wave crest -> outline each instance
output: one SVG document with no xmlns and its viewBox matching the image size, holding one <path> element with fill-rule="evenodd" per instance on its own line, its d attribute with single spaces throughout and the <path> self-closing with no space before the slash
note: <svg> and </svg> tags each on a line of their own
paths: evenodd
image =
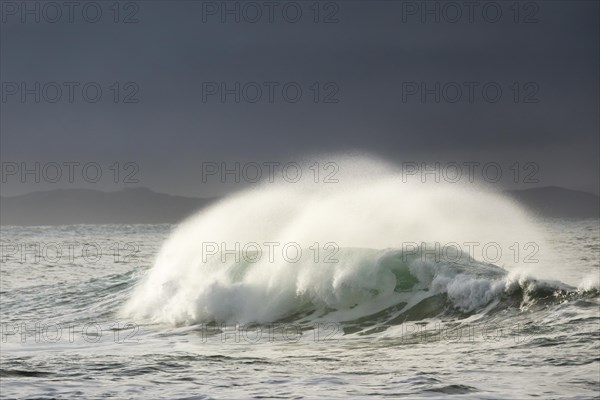
<svg viewBox="0 0 600 400">
<path fill-rule="evenodd" d="M 269 322 L 295 315 L 316 318 L 323 315 L 341 322 L 375 314 L 391 307 L 401 313 L 434 296 L 452 305 L 452 309 L 468 313 L 498 298 L 507 289 L 506 273 L 503 269 L 483 263 L 477 256 L 471 258 L 462 254 L 451 262 L 425 260 L 403 248 L 403 243 L 496 243 L 505 250 L 515 243 L 542 242 L 542 237 L 523 211 L 511 201 L 496 193 L 455 184 L 409 184 L 402 182 L 391 167 L 366 159 L 339 161 L 340 171 L 349 166 L 350 175 L 341 174 L 338 184 L 267 184 L 229 197 L 194 216 L 180 225 L 162 247 L 154 265 L 124 308 L 124 313 L 157 321 L 180 324 L 208 321 Z M 309 250 L 296 262 L 290 262 L 279 254 L 275 258 L 256 262 L 222 260 L 217 257 L 206 259 L 205 243 L 219 244 L 228 249 L 250 243 L 294 243 L 302 249 L 313 249 L 331 242 L 340 249 L 335 263 L 326 263 L 322 256 L 316 261 Z M 512 254 L 505 254 L 498 264 L 508 267 L 514 265 Z"/>
</svg>

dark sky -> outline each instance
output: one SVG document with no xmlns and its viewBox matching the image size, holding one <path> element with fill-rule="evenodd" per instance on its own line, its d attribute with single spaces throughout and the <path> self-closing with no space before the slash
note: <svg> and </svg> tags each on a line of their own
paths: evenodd
<svg viewBox="0 0 600 400">
<path fill-rule="evenodd" d="M 290 161 L 317 154 L 353 151 L 366 152 L 398 164 L 405 162 L 499 162 L 507 176 L 512 164 L 536 163 L 539 186 L 556 185 L 599 193 L 599 1 L 539 1 L 535 2 L 475 1 L 471 11 L 461 2 L 360 1 L 236 2 L 153 1 L 121 2 L 116 15 L 113 1 L 79 2 L 70 20 L 69 9 L 60 2 L 53 8 L 45 2 L 2 2 L 1 52 L 1 157 L 5 174 L 8 163 L 33 168 L 34 163 L 98 162 L 105 177 L 95 184 L 75 177 L 73 184 L 63 178 L 57 183 L 9 175 L 2 184 L 3 196 L 59 187 L 87 187 L 113 191 L 124 185 L 113 183 L 111 165 L 118 160 L 120 170 L 129 161 L 139 166 L 139 185 L 174 194 L 210 196 L 229 190 L 229 186 L 201 180 L 202 162 Z M 219 83 L 233 89 L 240 82 L 240 102 L 236 103 L 234 94 L 219 96 Z M 238 23 L 234 14 L 220 15 L 223 8 L 240 10 Z M 527 188 L 535 185 L 506 181 L 506 187 Z M 97 86 L 102 90 L 102 98 L 92 103 Z M 294 103 L 296 88 L 302 89 L 302 97 Z M 257 85 L 263 96 L 253 103 Z M 74 85 L 73 100 L 69 99 L 68 85 Z M 54 102 L 57 86 L 62 88 L 62 95 Z M 252 23 L 258 6 L 263 15 Z M 87 84 L 88 98 L 82 96 L 82 87 Z M 63 15 L 52 23 L 58 9 Z M 303 14 L 293 23 L 298 8 Z M 273 89 L 273 100 L 269 99 L 269 84 Z M 32 11 L 22 15 L 24 4 Z M 99 8 L 103 14 L 92 23 Z M 419 14 L 425 6 L 431 13 Z"/>
</svg>

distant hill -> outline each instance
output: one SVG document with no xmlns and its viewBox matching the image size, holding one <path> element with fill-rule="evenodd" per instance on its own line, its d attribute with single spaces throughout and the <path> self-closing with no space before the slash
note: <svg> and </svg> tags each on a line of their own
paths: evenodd
<svg viewBox="0 0 600 400">
<path fill-rule="evenodd" d="M 18 196 L 0 198 L 0 224 L 29 226 L 36 225 L 102 224 L 177 223 L 186 217 L 217 200 L 217 198 L 201 198 L 174 196 L 155 192 L 146 188 L 137 188 L 111 192 L 83 189 L 64 189 L 31 193 Z M 522 190 L 505 191 L 507 195 L 537 215 L 544 217 L 573 218 L 600 218 L 600 198 L 594 194 L 555 187 L 544 187 Z"/>
<path fill-rule="evenodd" d="M 553 186 L 521 190 L 513 190 L 504 192 L 510 197 L 535 214 L 542 217 L 569 218 L 600 218 L 600 197 L 591 193 L 571 190 Z"/>
<path fill-rule="evenodd" d="M 146 188 L 137 188 L 111 192 L 105 192 L 87 189 L 63 189 L 40 192 L 35 192 L 18 196 L 0 198 L 0 225 L 21 225 L 25 226 L 38 225 L 99 224 L 172 223 L 178 222 L 194 212 L 211 203 L 215 199 L 209 199 L 174 196 L 154 192 Z"/>
</svg>

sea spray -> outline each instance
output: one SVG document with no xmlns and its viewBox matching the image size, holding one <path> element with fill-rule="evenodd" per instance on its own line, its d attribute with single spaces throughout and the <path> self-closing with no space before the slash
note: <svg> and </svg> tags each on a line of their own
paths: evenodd
<svg viewBox="0 0 600 400">
<path fill-rule="evenodd" d="M 454 302 L 453 307 L 467 312 L 489 303 L 502 292 L 504 270 L 488 265 L 492 263 L 511 271 L 527 268 L 519 250 L 532 243 L 539 252 L 546 250 L 542 237 L 525 212 L 498 192 L 468 183 L 444 183 L 428 184 L 403 182 L 394 167 L 368 157 L 338 158 L 340 173 L 337 183 L 316 183 L 312 181 L 264 183 L 248 190 L 233 194 L 181 223 L 164 244 L 153 266 L 123 309 L 123 314 L 176 324 L 188 324 L 209 321 L 270 322 L 296 314 L 315 316 L 326 314 L 331 318 L 359 318 L 399 304 L 415 304 L 433 293 L 441 293 Z M 261 254 L 266 244 L 278 250 L 254 259 L 233 254 L 249 245 Z M 291 256 L 279 250 L 292 243 L 302 253 Z M 326 245 L 336 251 L 327 262 L 317 250 L 327 252 Z M 207 244 L 213 247 L 209 258 L 206 253 Z"/>
</svg>

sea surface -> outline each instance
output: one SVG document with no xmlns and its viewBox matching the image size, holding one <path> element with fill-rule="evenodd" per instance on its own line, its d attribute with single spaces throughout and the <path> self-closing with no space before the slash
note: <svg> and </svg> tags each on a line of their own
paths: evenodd
<svg viewBox="0 0 600 400">
<path fill-rule="evenodd" d="M 352 398 L 367 397 L 506 399 L 592 399 L 600 396 L 600 296 L 597 283 L 600 272 L 600 221 L 593 220 L 537 220 L 536 224 L 554 250 L 552 259 L 541 260 L 525 273 L 515 273 L 505 262 L 501 266 L 464 256 L 450 260 L 422 259 L 420 250 L 347 248 L 336 249 L 334 264 L 323 263 L 310 253 L 299 261 L 282 266 L 267 262 L 258 267 L 245 259 L 228 261 L 220 268 L 202 260 L 189 268 L 209 268 L 200 275 L 165 269 L 156 287 L 150 274 L 162 245 L 176 227 L 171 225 L 88 225 L 45 227 L 1 227 L 1 398 L 172 398 L 193 399 L 226 398 Z M 544 276 L 548 265 L 555 275 L 553 280 Z"/>
</svg>

